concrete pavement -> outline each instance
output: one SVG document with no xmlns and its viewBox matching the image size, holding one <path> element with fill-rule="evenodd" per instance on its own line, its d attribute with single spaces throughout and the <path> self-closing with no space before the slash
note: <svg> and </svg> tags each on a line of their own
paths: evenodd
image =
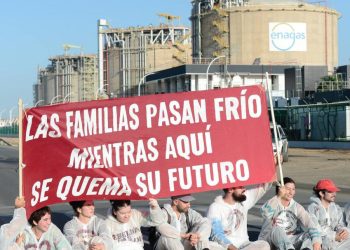
<svg viewBox="0 0 350 250">
<path fill-rule="evenodd" d="M 326 178 L 330 178 L 340 187 L 342 191 L 350 194 L 350 150 L 339 150 L 317 149 L 289 148 L 289 161 L 283 164 L 283 168 L 284 176 L 288 176 L 296 180 L 298 188 L 306 188 L 308 189 L 313 187 L 319 179 Z"/>
</svg>

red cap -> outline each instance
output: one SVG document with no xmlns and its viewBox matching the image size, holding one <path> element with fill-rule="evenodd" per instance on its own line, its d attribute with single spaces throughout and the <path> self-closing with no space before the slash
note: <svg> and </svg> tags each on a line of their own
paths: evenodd
<svg viewBox="0 0 350 250">
<path fill-rule="evenodd" d="M 323 180 L 319 180 L 315 187 L 316 190 L 326 190 L 330 192 L 337 192 L 341 190 L 339 189 L 335 186 L 335 185 L 332 180 L 328 179 L 321 179 Z"/>
</svg>

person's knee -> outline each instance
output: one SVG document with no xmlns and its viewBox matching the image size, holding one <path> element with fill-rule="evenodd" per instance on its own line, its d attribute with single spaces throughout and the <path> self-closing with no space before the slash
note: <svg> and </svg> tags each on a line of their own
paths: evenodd
<svg viewBox="0 0 350 250">
<path fill-rule="evenodd" d="M 257 245 L 257 249 L 262 250 L 269 250 L 271 249 L 270 245 L 267 241 L 261 240 L 260 240 L 256 243 L 258 243 Z"/>
<path fill-rule="evenodd" d="M 289 240 L 284 230 L 284 229 L 281 228 L 277 226 L 276 228 L 275 226 L 271 232 L 271 241 L 275 244 L 273 245 L 278 245 L 282 242 L 289 241 Z"/>
<path fill-rule="evenodd" d="M 274 236 L 278 237 L 286 235 L 285 230 L 282 228 L 278 226 L 276 226 L 271 230 L 271 234 Z"/>
<path fill-rule="evenodd" d="M 156 247 L 156 249 L 160 249 L 175 250 L 184 250 L 184 246 L 180 239 L 176 239 L 163 236 L 161 236 L 158 241 Z"/>
<path fill-rule="evenodd" d="M 276 236 L 278 237 L 273 237 L 271 244 L 273 247 L 273 249 L 280 250 L 293 250 L 295 249 L 293 245 L 288 238 L 280 237 Z"/>
</svg>

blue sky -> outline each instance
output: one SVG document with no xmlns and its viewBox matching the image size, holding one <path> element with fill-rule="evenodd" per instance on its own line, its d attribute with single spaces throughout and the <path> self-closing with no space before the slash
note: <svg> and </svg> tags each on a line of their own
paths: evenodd
<svg viewBox="0 0 350 250">
<path fill-rule="evenodd" d="M 162 20 L 156 15 L 161 12 L 183 17 L 180 23 L 190 26 L 191 0 L 135 0 L 131 1 L 111 0 L 98 1 L 94 0 L 63 0 L 59 1 L 45 0 L 36 0 L 32 1 L 22 0 L 13 0 L 2 2 L 0 21 L 1 34 L 0 45 L 1 59 L 0 72 L 0 111 L 3 117 L 8 117 L 10 109 L 17 105 L 18 98 L 22 98 L 25 104 L 32 105 L 32 87 L 36 80 L 38 66 L 44 67 L 48 65 L 48 57 L 64 54 L 62 44 L 66 43 L 82 46 L 85 54 L 97 52 L 97 19 L 106 18 L 113 27 L 123 27 L 154 24 L 158 24 Z M 329 0 L 326 5 L 341 12 L 342 16 L 339 20 L 339 65 L 350 64 L 350 36 L 347 26 L 350 22 L 350 1 L 344 0 Z M 72 49 L 72 53 L 80 52 Z M 16 107 L 12 111 L 17 114 Z"/>
</svg>

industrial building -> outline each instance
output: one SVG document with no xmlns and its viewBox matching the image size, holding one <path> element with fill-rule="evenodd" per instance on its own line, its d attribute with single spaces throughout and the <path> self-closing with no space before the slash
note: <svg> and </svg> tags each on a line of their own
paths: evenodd
<svg viewBox="0 0 350 250">
<path fill-rule="evenodd" d="M 99 32 L 99 77 L 99 84 L 111 97 L 118 97 L 135 95 L 137 92 L 138 83 L 143 80 L 144 76 L 150 73 L 188 63 L 192 62 L 191 51 L 192 49 L 190 28 L 180 25 L 173 24 L 179 17 L 168 14 L 162 13 L 158 16 L 165 18 L 168 22 L 155 26 L 151 25 L 142 27 L 116 28 L 109 27 L 106 20 L 99 20 L 98 28 Z"/>
<path fill-rule="evenodd" d="M 38 68 L 38 78 L 37 82 L 34 86 L 34 102 L 35 106 L 49 105 L 56 103 L 76 101 L 86 101 L 95 99 L 96 92 L 98 89 L 97 82 L 98 78 L 97 63 L 97 59 L 96 55 L 69 55 L 64 55 L 49 58 L 50 64 L 44 68 Z"/>
<path fill-rule="evenodd" d="M 285 65 L 276 66 L 248 65 L 226 65 L 222 62 L 219 61 L 219 64 L 215 64 L 208 67 L 208 65 L 196 64 L 192 64 L 182 65 L 177 67 L 156 72 L 154 74 L 147 76 L 147 84 L 141 85 L 141 94 L 155 94 L 170 93 L 188 91 L 197 91 L 202 90 L 224 88 L 241 86 L 245 86 L 268 83 L 272 90 L 274 96 L 284 96 L 284 84 L 285 86 L 284 76 L 286 71 L 292 69 L 298 69 L 298 67 Z M 266 80 L 266 72 L 268 72 L 268 80 Z"/>
<path fill-rule="evenodd" d="M 141 93 L 159 93 L 179 91 L 183 89 L 188 91 L 244 85 L 267 83 L 271 86 L 274 96 L 288 99 L 295 97 L 301 98 L 313 96 L 322 77 L 329 75 L 334 73 L 338 63 L 338 32 L 337 28 L 339 15 L 337 11 L 318 4 L 310 4 L 305 1 L 297 0 L 193 0 L 191 16 L 192 28 L 192 66 L 170 68 L 158 72 L 146 78 L 148 87 L 141 88 Z M 267 81 L 266 72 L 269 72 Z"/>
<path fill-rule="evenodd" d="M 222 55 L 228 56 L 228 64 L 245 64 L 282 65 L 321 66 L 326 65 L 330 72 L 334 72 L 334 67 L 338 66 L 338 19 L 340 15 L 337 11 L 317 4 L 310 4 L 305 1 L 297 0 L 192 0 L 193 5 L 191 18 L 193 39 L 193 58 L 212 58 Z"/>
<path fill-rule="evenodd" d="M 286 0 L 192 0 L 192 27 L 193 63 L 160 71 L 146 77 L 146 84 L 141 84 L 141 94 L 159 94 L 171 92 L 192 91 L 258 84 L 269 85 L 272 90 L 275 107 L 283 107 L 278 110 L 278 121 L 287 131 L 290 139 L 299 140 L 319 140 L 348 141 L 350 137 L 349 86 L 349 66 L 338 67 L 338 12 L 318 4 L 310 4 L 305 1 Z M 342 77 L 333 82 L 324 82 L 321 78 L 336 73 Z M 332 92 L 321 92 L 320 83 L 325 83 L 326 88 Z"/>
<path fill-rule="evenodd" d="M 166 21 L 158 25 L 141 26 L 124 28 L 112 28 L 105 19 L 98 20 L 98 73 L 94 67 L 76 69 L 85 64 L 85 60 L 79 59 L 76 67 L 68 66 L 74 64 L 74 55 L 70 64 L 68 55 L 55 57 L 47 68 L 39 70 L 38 83 L 35 87 L 35 102 L 43 100 L 42 104 L 70 100 L 79 101 L 97 98 L 103 93 L 112 98 L 130 96 L 145 93 L 158 93 L 169 92 L 191 82 L 191 90 L 197 90 L 263 83 L 266 72 L 270 73 L 266 81 L 271 87 L 275 96 L 286 98 L 311 96 L 315 91 L 320 78 L 333 73 L 338 62 L 337 31 L 339 12 L 317 4 L 312 4 L 299 0 L 192 0 L 192 9 L 191 16 L 192 30 L 185 26 L 174 24 L 180 17 L 163 13 L 157 14 Z M 196 70 L 177 75 L 181 65 L 188 69 L 191 63 Z M 149 83 L 150 78 L 152 83 L 147 90 L 143 87 L 145 82 Z M 88 70 L 91 82 L 86 82 Z M 73 76 L 72 71 L 78 75 Z"/>
</svg>

